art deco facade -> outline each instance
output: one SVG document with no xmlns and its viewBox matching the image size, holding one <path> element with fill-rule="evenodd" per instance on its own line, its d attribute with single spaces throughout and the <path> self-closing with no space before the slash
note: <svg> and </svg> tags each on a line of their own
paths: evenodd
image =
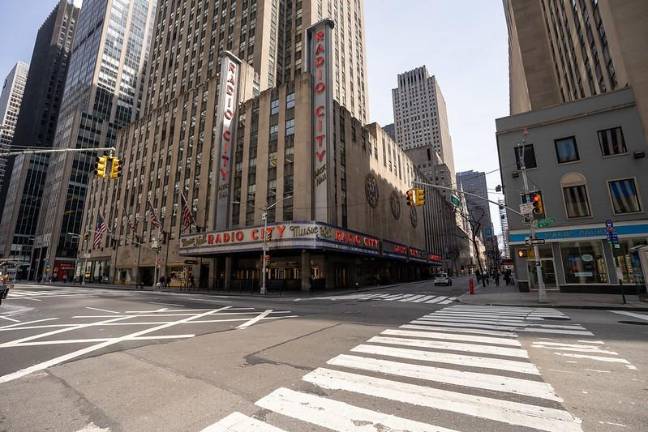
<svg viewBox="0 0 648 432">
<path fill-rule="evenodd" d="M 112 147 L 116 144 L 117 130 L 136 119 L 145 95 L 145 82 L 149 44 L 152 34 L 157 0 L 85 0 L 79 14 L 65 87 L 53 147 L 62 148 L 91 148 Z M 34 265 L 38 279 L 43 275 L 55 279 L 72 278 L 79 240 L 88 183 L 94 168 L 96 153 L 57 154 L 51 158 L 34 245 Z"/>
<path fill-rule="evenodd" d="M 21 147 L 52 147 L 68 67 L 68 63 L 79 9 L 66 0 L 61 0 L 39 29 L 34 47 L 21 110 L 17 121 L 14 145 Z M 18 260 L 26 264 L 19 267 L 17 276 L 21 278 L 27 277 L 38 216 L 40 211 L 44 183 L 49 159 L 47 155 L 23 155 L 15 158 L 0 226 L 0 255 Z"/>
<path fill-rule="evenodd" d="M 13 142 L 17 122 L 22 102 L 29 69 L 29 65 L 19 61 L 12 69 L 5 79 L 4 83 L 0 96 L 0 150 L 8 151 Z M 5 199 L 11 171 L 11 161 L 3 157 L 0 157 L 0 208 L 4 206 Z"/>
<path fill-rule="evenodd" d="M 420 170 L 436 184 L 449 187 L 455 183 L 455 174 L 453 150 L 449 128 L 445 100 L 435 76 L 429 76 L 428 69 L 424 66 L 398 75 L 398 87 L 392 90 L 396 140 L 399 144 L 410 156 Z"/>
<path fill-rule="evenodd" d="M 425 248 L 421 209 L 410 210 L 405 204 L 405 193 L 414 179 L 414 165 L 377 124 L 366 126 L 334 98 L 336 85 L 334 24 L 324 21 L 305 35 L 303 61 L 309 62 L 308 72 L 300 70 L 280 85 L 257 91 L 270 83 L 263 68 L 245 48 L 231 44 L 239 58 L 253 60 L 249 68 L 230 53 L 221 55 L 219 74 L 205 74 L 192 88 L 187 87 L 168 103 L 159 105 L 159 92 L 151 92 L 152 104 L 144 117 L 120 133 L 118 149 L 127 159 L 124 177 L 116 184 L 98 180 L 93 181 L 93 197 L 88 204 L 85 226 L 92 231 L 97 214 L 103 214 L 115 228 L 97 249 L 88 241 L 81 245 L 81 274 L 98 279 L 111 278 L 124 283 L 152 283 L 156 265 L 173 286 L 183 285 L 195 274 L 202 287 L 250 288 L 260 281 L 260 252 L 264 209 L 272 236 L 270 242 L 269 287 L 300 288 L 364 285 L 378 280 L 413 278 L 431 264 Z M 196 226 L 185 230 L 182 214 L 183 194 L 191 206 Z M 161 222 L 161 229 L 152 226 L 147 201 Z M 167 58 L 157 59 L 157 38 L 153 50 L 153 64 L 169 62 Z M 228 114 L 225 106 L 238 107 L 237 115 Z M 418 263 L 420 267 L 407 270 L 406 262 Z M 160 240 L 161 246 L 157 256 L 152 246 Z M 160 89 L 160 83 L 153 77 L 151 87 Z"/>
<path fill-rule="evenodd" d="M 613 91 L 629 86 L 633 89 L 644 127 L 648 132 L 648 59 L 645 48 L 648 43 L 648 27 L 645 20 L 648 15 L 648 3 L 643 0 L 600 0 L 596 1 L 538 0 L 503 0 L 509 32 L 510 72 L 510 102 L 511 114 L 546 108 L 551 106 Z"/>
</svg>

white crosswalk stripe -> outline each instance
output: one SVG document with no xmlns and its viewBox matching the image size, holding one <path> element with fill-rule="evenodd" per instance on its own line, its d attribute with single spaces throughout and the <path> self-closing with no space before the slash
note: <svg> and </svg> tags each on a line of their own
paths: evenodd
<svg viewBox="0 0 648 432">
<path fill-rule="evenodd" d="M 316 297 L 294 299 L 297 301 L 328 300 L 334 301 L 336 300 L 345 301 L 351 300 L 366 301 L 374 301 L 397 302 L 407 303 L 430 304 L 447 305 L 456 302 L 458 298 L 450 296 L 428 295 L 420 293 L 384 293 L 380 294 L 375 293 L 371 294 L 353 294 L 336 296 Z"/>
<path fill-rule="evenodd" d="M 556 327 L 552 324 L 542 324 L 546 316 L 561 319 L 570 319 L 558 311 L 539 312 L 531 308 L 489 308 L 462 306 L 446 308 L 442 313 L 430 314 L 394 329 L 388 329 L 351 349 L 351 353 L 338 355 L 327 362 L 327 367 L 320 367 L 301 378 L 311 386 L 308 390 L 279 388 L 255 403 L 262 410 L 264 421 L 235 412 L 204 430 L 210 432 L 285 432 L 269 423 L 280 418 L 268 417 L 268 412 L 291 418 L 293 422 L 304 423 L 339 432 L 374 432 L 378 431 L 409 432 L 456 432 L 451 428 L 462 417 L 461 425 L 471 420 L 475 425 L 474 432 L 483 430 L 485 421 L 505 425 L 509 428 L 521 428 L 541 431 L 582 432 L 581 421 L 560 406 L 563 401 L 550 384 L 541 381 L 540 371 L 530 360 L 517 335 L 529 329 L 584 333 L 587 329 L 577 325 Z M 533 348 L 576 350 L 557 353 L 566 356 L 585 356 L 610 352 L 585 339 L 576 344 L 565 344 L 545 338 L 533 341 Z M 367 297 L 376 300 L 415 302 L 443 301 L 434 296 L 397 294 L 386 297 Z M 403 405 L 419 407 L 416 420 L 399 414 L 413 411 L 402 409 Z M 314 426 L 295 426 L 292 432 L 309 430 Z M 496 426 L 489 425 L 487 429 L 498 430 Z M 605 357 L 620 362 L 619 358 Z"/>
</svg>

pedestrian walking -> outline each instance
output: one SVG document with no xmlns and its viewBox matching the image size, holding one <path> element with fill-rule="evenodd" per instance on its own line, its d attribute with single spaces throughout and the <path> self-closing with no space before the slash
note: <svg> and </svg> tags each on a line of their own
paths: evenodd
<svg viewBox="0 0 648 432">
<path fill-rule="evenodd" d="M 499 271 L 496 270 L 494 274 L 494 278 L 496 286 L 499 287 L 500 285 L 500 275 Z"/>
</svg>

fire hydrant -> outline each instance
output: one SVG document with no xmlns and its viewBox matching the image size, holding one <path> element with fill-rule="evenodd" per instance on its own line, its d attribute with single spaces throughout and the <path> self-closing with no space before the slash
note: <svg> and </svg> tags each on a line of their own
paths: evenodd
<svg viewBox="0 0 648 432">
<path fill-rule="evenodd" d="M 470 278 L 469 281 L 469 293 L 470 295 L 474 295 L 475 293 L 475 280 L 472 278 Z"/>
</svg>

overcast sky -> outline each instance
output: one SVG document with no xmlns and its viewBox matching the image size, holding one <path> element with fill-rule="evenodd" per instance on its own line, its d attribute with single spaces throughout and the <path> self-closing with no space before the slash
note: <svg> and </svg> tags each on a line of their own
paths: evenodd
<svg viewBox="0 0 648 432">
<path fill-rule="evenodd" d="M 393 122 L 391 89 L 396 86 L 397 74 L 425 64 L 430 73 L 436 75 L 446 100 L 457 170 L 491 171 L 499 168 L 495 140 L 495 118 L 508 115 L 508 82 L 507 33 L 501 0 L 365 0 L 365 10 L 370 107 L 370 119 L 384 125 Z M 0 0 L 0 40 L 4 41 L 0 50 L 0 80 L 4 78 L 17 60 L 29 62 L 38 28 L 58 1 L 54 0 Z M 488 175 L 489 185 L 492 190 L 500 181 L 499 172 Z M 494 223 L 500 222 L 495 206 L 492 210 Z"/>
</svg>

